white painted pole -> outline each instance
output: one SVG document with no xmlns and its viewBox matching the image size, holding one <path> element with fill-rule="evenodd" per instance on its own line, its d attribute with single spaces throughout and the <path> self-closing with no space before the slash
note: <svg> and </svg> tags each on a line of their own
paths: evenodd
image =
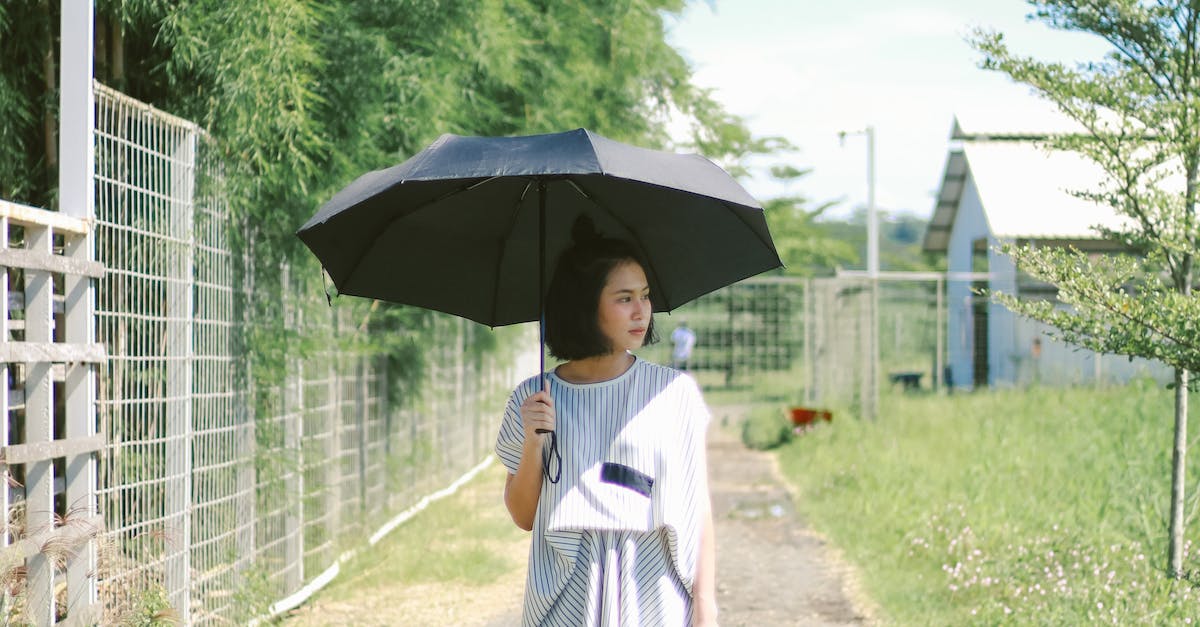
<svg viewBox="0 0 1200 627">
<path fill-rule="evenodd" d="M 867 233 L 868 237 L 867 248 L 867 260 L 868 272 L 872 279 L 877 277 L 880 269 L 879 262 L 879 234 L 878 217 L 876 203 L 875 147 L 875 131 L 873 126 L 868 125 L 864 132 L 866 136 L 868 157 L 867 164 L 868 193 L 867 208 Z"/>
<path fill-rule="evenodd" d="M 95 214 L 95 140 L 95 101 L 93 84 L 94 0 L 63 0 L 61 11 L 59 134 L 59 210 L 66 215 L 92 222 Z M 67 618 L 80 624 L 89 624 L 97 620 L 98 602 L 96 575 L 97 553 L 95 540 L 90 540 L 70 555 L 66 565 Z M 75 363 L 67 365 L 65 387 L 65 435 L 68 440 L 93 436 L 97 429 L 94 364 Z M 64 339 L 71 344 L 89 345 L 95 342 L 94 281 L 91 277 L 67 276 L 65 280 Z M 66 459 L 65 494 L 68 520 L 89 520 L 97 515 L 97 462 L 94 455 L 88 454 Z M 95 261 L 94 230 L 67 243 L 65 255 L 80 261 Z"/>
<path fill-rule="evenodd" d="M 95 121 L 93 78 L 94 0 L 63 0 L 61 22 L 59 165 L 59 208 L 64 214 L 86 220 L 94 217 L 94 190 L 93 183 L 95 154 L 93 137 Z"/>
<path fill-rule="evenodd" d="M 863 400 L 863 416 L 872 420 L 878 418 L 880 369 L 879 322 L 879 259 L 878 220 L 876 203 L 875 148 L 875 130 L 873 125 L 867 125 L 863 131 L 840 132 L 839 136 L 842 142 L 847 134 L 865 135 L 867 142 L 867 268 L 866 272 L 871 288 L 871 305 L 869 313 L 869 325 L 866 352 L 870 363 L 865 374 L 867 380 L 864 392 L 867 396 Z"/>
</svg>

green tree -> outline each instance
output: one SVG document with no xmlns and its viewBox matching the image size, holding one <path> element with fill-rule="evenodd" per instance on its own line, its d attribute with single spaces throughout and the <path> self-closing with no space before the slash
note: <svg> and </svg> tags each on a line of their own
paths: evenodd
<svg viewBox="0 0 1200 627">
<path fill-rule="evenodd" d="M 1111 206 L 1128 220 L 1119 229 L 1098 229 L 1101 234 L 1123 243 L 1131 254 L 1094 258 L 1075 250 L 1005 246 L 1023 272 L 1058 286 L 1059 299 L 1072 307 L 1063 310 L 1048 302 L 1024 302 L 1004 293 L 995 296 L 1013 310 L 1057 327 L 1062 338 L 1097 351 L 1156 359 L 1174 367 L 1175 417 L 1167 571 L 1177 578 L 1183 574 L 1184 492 L 1189 372 L 1200 366 L 1200 307 L 1192 294 L 1198 233 L 1196 214 L 1197 184 L 1200 171 L 1200 4 L 1192 0 L 1032 0 L 1033 16 L 1058 29 L 1093 34 L 1111 44 L 1112 50 L 1101 59 L 1071 67 L 1013 54 L 999 33 L 978 30 L 971 42 L 983 55 L 982 68 L 997 70 L 1030 87 L 1087 130 L 1083 134 L 1055 137 L 1047 141 L 1050 148 L 1074 151 L 1098 164 L 1108 176 L 1100 188 L 1074 191 L 1079 197 Z"/>
<path fill-rule="evenodd" d="M 820 219 L 825 212 L 836 205 L 837 201 L 828 201 L 811 208 L 810 201 L 804 196 L 787 194 L 763 202 L 768 225 L 778 252 L 785 265 L 781 272 L 788 275 L 807 276 L 830 271 L 837 266 L 856 262 L 858 257 L 852 244 L 843 239 L 837 238 Z M 790 183 L 800 179 L 811 171 L 801 170 L 787 164 L 771 167 L 771 175 L 776 179 Z"/>
</svg>

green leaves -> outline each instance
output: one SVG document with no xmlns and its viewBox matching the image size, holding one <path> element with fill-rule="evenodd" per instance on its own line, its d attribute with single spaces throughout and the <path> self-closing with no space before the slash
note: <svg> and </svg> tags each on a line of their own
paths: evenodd
<svg viewBox="0 0 1200 627">
<path fill-rule="evenodd" d="M 1002 250 L 1014 258 L 1022 270 L 1038 280 L 1054 284 L 1058 289 L 1058 300 L 1070 308 L 1064 308 L 1051 301 L 1025 301 L 1011 294 L 995 292 L 989 294 L 1016 312 L 1053 325 L 1064 340 L 1104 353 L 1131 355 L 1158 360 L 1176 367 L 1194 370 L 1200 367 L 1200 299 L 1177 292 L 1160 274 L 1147 274 L 1144 261 L 1132 256 L 1109 256 L 1091 257 L 1075 249 L 1061 249 L 1018 247 L 1009 245 Z"/>
</svg>

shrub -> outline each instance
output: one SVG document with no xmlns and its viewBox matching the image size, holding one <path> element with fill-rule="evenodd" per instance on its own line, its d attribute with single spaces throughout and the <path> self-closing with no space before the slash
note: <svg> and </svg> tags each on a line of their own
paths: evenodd
<svg viewBox="0 0 1200 627">
<path fill-rule="evenodd" d="M 741 432 L 741 439 L 747 447 L 758 450 L 767 450 L 775 448 L 789 442 L 793 435 L 793 428 L 785 413 L 781 407 L 774 406 L 756 407 L 743 422 Z"/>
</svg>

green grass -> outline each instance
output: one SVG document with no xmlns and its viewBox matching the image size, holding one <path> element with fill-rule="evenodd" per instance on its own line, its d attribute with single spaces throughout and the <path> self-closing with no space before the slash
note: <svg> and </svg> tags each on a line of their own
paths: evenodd
<svg viewBox="0 0 1200 627">
<path fill-rule="evenodd" d="M 510 572 L 522 564 L 498 553 L 497 548 L 522 541 L 526 535 L 509 520 L 502 501 L 503 467 L 497 462 L 454 495 L 435 502 L 386 536 L 374 547 L 363 546 L 355 557 L 344 565 L 338 578 L 321 594 L 334 598 L 364 586 L 377 585 L 383 581 L 391 583 L 436 583 L 459 582 L 471 585 L 485 585 Z"/>
<path fill-rule="evenodd" d="M 985 392 L 944 397 L 925 395 L 884 395 L 880 420 L 871 424 L 844 416 L 778 449 L 783 471 L 797 488 L 799 508 L 817 530 L 827 535 L 859 569 L 868 595 L 878 603 L 888 623 L 906 625 L 1087 624 L 1180 623 L 1200 617 L 1200 595 L 1190 581 L 1175 581 L 1165 577 L 1170 459 L 1173 417 L 1172 393 L 1148 382 L 1117 388 Z M 1189 458 L 1189 489 L 1194 493 L 1200 472 L 1200 450 Z M 1184 568 L 1200 570 L 1191 544 Z M 1195 493 L 1189 498 L 1188 512 L 1196 511 Z M 1200 533 L 1193 520 L 1187 538 Z"/>
</svg>

